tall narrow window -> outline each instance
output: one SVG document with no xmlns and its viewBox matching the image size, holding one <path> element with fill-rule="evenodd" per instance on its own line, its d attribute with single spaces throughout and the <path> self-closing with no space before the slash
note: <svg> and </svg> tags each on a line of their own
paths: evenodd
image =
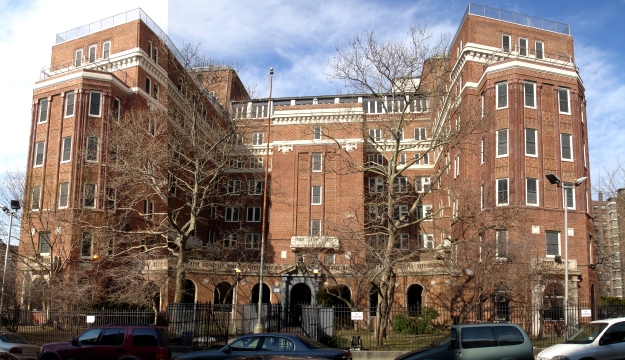
<svg viewBox="0 0 625 360">
<path fill-rule="evenodd" d="M 102 46 L 102 58 L 104 59 L 108 59 L 110 55 L 110 45 L 111 45 L 110 41 L 106 41 L 108 42 L 104 42 Z"/>
<path fill-rule="evenodd" d="M 428 192 L 430 189 L 430 179 L 429 177 L 417 176 L 415 179 L 415 190 L 420 193 L 423 192 Z"/>
<path fill-rule="evenodd" d="M 263 189 L 263 181 L 254 179 L 248 181 L 248 194 L 251 195 L 262 195 Z"/>
<path fill-rule="evenodd" d="M 62 151 L 61 162 L 69 162 L 71 159 L 72 142 L 72 138 L 71 136 L 67 136 L 62 138 Z"/>
<path fill-rule="evenodd" d="M 121 111 L 121 101 L 117 98 L 115 98 L 113 102 L 113 117 L 115 120 L 119 120 L 120 119 Z"/>
<path fill-rule="evenodd" d="M 485 141 L 484 137 L 482 137 L 481 142 L 481 152 L 480 156 L 481 160 L 481 164 L 484 164 L 485 162 Z"/>
<path fill-rule="evenodd" d="M 151 83 L 151 79 L 147 77 L 146 76 L 145 83 L 145 90 L 149 95 L 151 92 L 151 87 L 152 87 Z"/>
<path fill-rule="evenodd" d="M 536 58 L 539 59 L 543 59 L 544 57 L 544 46 L 543 42 L 539 41 L 536 41 L 535 46 Z"/>
<path fill-rule="evenodd" d="M 311 204 L 314 205 L 321 205 L 322 201 L 322 187 L 320 186 L 312 186 Z"/>
<path fill-rule="evenodd" d="M 546 231 L 546 254 L 548 257 L 552 257 L 560 255 L 560 234 L 559 232 L 551 231 Z"/>
<path fill-rule="evenodd" d="M 99 92 L 92 91 L 90 94 L 89 115 L 89 116 L 93 116 L 97 117 L 101 116 L 101 93 Z"/>
<path fill-rule="evenodd" d="M 575 209 L 575 187 L 573 183 L 565 182 L 564 184 L 563 182 L 565 193 L 565 203 L 568 209 Z"/>
<path fill-rule="evenodd" d="M 537 206 L 538 204 L 538 179 L 528 178 L 526 180 L 526 204 L 528 205 L 532 205 Z"/>
<path fill-rule="evenodd" d="M 96 184 L 92 183 L 88 183 L 84 185 L 83 206 L 86 208 L 95 208 L 96 206 Z"/>
<path fill-rule="evenodd" d="M 226 207 L 225 212 L 225 222 L 238 222 L 239 220 L 239 207 Z"/>
<path fill-rule="evenodd" d="M 506 178 L 504 179 L 497 179 L 497 205 L 500 206 L 504 205 L 508 205 L 509 198 L 509 194 L 508 179 Z"/>
<path fill-rule="evenodd" d="M 312 153 L 312 170 L 313 172 L 317 172 L 322 171 L 322 154 L 320 153 Z"/>
<path fill-rule="evenodd" d="M 496 230 L 496 256 L 497 260 L 507 260 L 508 254 L 507 249 L 508 251 L 508 234 L 507 230 Z"/>
<path fill-rule="evenodd" d="M 81 49 L 79 49 L 75 51 L 74 66 L 77 67 L 81 66 L 82 64 L 83 50 Z"/>
<path fill-rule="evenodd" d="M 381 129 L 377 128 L 378 129 L 369 129 L 369 135 L 372 140 L 376 142 L 381 141 L 382 137 L 382 134 Z"/>
<path fill-rule="evenodd" d="M 97 162 L 98 160 L 98 138 L 96 137 L 87 137 L 86 154 L 86 161 L 91 162 Z"/>
<path fill-rule="evenodd" d="M 527 56 L 527 39 L 523 38 L 519 38 L 519 55 L 523 56 Z"/>
<path fill-rule="evenodd" d="M 561 133 L 561 159 L 564 160 L 572 161 L 573 160 L 572 153 L 572 136 L 571 134 Z"/>
<path fill-rule="evenodd" d="M 525 155 L 530 156 L 537 156 L 537 130 L 535 129 L 526 128 L 525 131 Z"/>
<path fill-rule="evenodd" d="M 227 189 L 227 193 L 231 195 L 238 195 L 240 194 L 241 186 L 241 181 L 239 180 L 229 180 L 228 183 Z"/>
<path fill-rule="evenodd" d="M 563 114 L 570 114 L 569 97 L 569 89 L 565 88 L 559 88 L 558 90 L 559 106 L 559 112 Z"/>
<path fill-rule="evenodd" d="M 508 35 L 504 34 L 503 36 L 502 34 L 502 48 L 504 52 L 510 52 L 511 37 Z"/>
<path fill-rule="evenodd" d="M 81 258 L 91 258 L 92 252 L 92 234 L 89 232 L 83 232 L 82 234 L 81 251 Z"/>
<path fill-rule="evenodd" d="M 399 141 L 403 140 L 403 129 L 391 129 L 391 139 L 394 141 L 401 140 Z"/>
<path fill-rule="evenodd" d="M 321 140 L 322 136 L 322 131 L 321 126 L 314 126 L 313 129 L 313 140 Z"/>
<path fill-rule="evenodd" d="M 154 47 L 152 53 L 152 60 L 156 63 L 158 63 L 158 48 Z"/>
<path fill-rule="evenodd" d="M 148 52 L 147 50 L 148 57 L 152 58 L 152 53 L 153 49 L 152 42 L 150 41 L 148 41 Z"/>
<path fill-rule="evenodd" d="M 484 187 L 483 183 L 480 187 L 480 210 L 483 210 L 484 208 Z"/>
<path fill-rule="evenodd" d="M 508 155 L 508 129 L 499 129 L 501 130 L 497 130 L 497 152 L 496 156 L 499 157 L 503 157 Z"/>
<path fill-rule="evenodd" d="M 94 62 L 96 59 L 96 45 L 90 45 L 88 49 L 88 61 L 90 62 Z"/>
<path fill-rule="evenodd" d="M 508 106 L 508 86 L 507 82 L 497 83 L 496 87 L 497 105 L 497 109 L 501 109 L 509 107 Z"/>
<path fill-rule="evenodd" d="M 426 129 L 424 128 L 414 128 L 414 139 L 417 140 L 426 140 Z"/>
<path fill-rule="evenodd" d="M 65 112 L 64 116 L 66 117 L 70 117 L 74 115 L 74 109 L 75 95 L 74 91 L 70 91 L 65 93 Z"/>
<path fill-rule="evenodd" d="M 61 208 L 67 208 L 68 206 L 69 185 L 69 182 L 59 183 L 59 194 L 58 207 Z"/>
<path fill-rule="evenodd" d="M 39 112 L 38 123 L 43 123 L 47 122 L 48 112 L 48 98 L 44 98 L 39 100 Z"/>
<path fill-rule="evenodd" d="M 312 219 L 310 225 L 310 236 L 321 236 L 322 232 L 321 225 L 321 220 L 316 219 Z"/>
<path fill-rule="evenodd" d="M 36 211 L 40 209 L 41 186 L 33 186 L 31 192 L 31 210 L 35 210 Z"/>
<path fill-rule="evenodd" d="M 36 167 L 43 166 L 44 160 L 44 158 L 45 142 L 41 141 L 36 143 L 35 150 L 34 166 Z"/>
<path fill-rule="evenodd" d="M 50 232 L 46 231 L 42 231 L 44 232 L 39 232 L 39 254 L 42 255 L 50 255 L 51 251 L 50 236 Z"/>
<path fill-rule="evenodd" d="M 252 145 L 260 145 L 263 143 L 264 139 L 264 133 L 260 132 L 258 132 L 252 134 Z"/>
<path fill-rule="evenodd" d="M 158 100 L 159 87 L 157 83 L 155 82 L 153 85 L 153 94 L 152 94 L 154 98 Z"/>
<path fill-rule="evenodd" d="M 247 207 L 246 222 L 260 222 L 261 220 L 261 216 L 262 210 L 261 212 L 261 207 L 257 206 L 249 206 L 251 207 Z"/>
<path fill-rule="evenodd" d="M 535 88 L 536 84 L 532 82 L 525 82 L 524 85 L 524 106 L 527 107 L 531 108 L 535 108 Z"/>
<path fill-rule="evenodd" d="M 107 191 L 107 195 L 106 202 L 107 210 L 111 211 L 115 211 L 116 209 L 116 190 L 112 188 L 108 188 Z"/>
</svg>

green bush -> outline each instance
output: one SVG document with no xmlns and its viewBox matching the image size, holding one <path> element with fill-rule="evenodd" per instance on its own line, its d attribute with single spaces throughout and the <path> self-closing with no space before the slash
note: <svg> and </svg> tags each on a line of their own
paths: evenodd
<svg viewBox="0 0 625 360">
<path fill-rule="evenodd" d="M 321 342 L 328 346 L 338 348 L 349 348 L 349 341 L 344 337 L 338 335 L 335 335 L 331 336 L 327 336 L 323 338 Z"/>
<path fill-rule="evenodd" d="M 436 331 L 433 321 L 435 319 L 439 316 L 438 312 L 431 308 L 425 307 L 421 309 L 421 316 L 412 317 L 404 314 L 398 314 L 393 318 L 392 327 L 394 331 L 404 334 L 416 335 L 417 334 L 430 334 Z"/>
</svg>

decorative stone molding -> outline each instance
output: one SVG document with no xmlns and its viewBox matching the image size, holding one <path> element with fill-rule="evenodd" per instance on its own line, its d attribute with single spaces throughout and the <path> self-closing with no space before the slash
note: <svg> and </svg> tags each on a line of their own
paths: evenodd
<svg viewBox="0 0 625 360">
<path fill-rule="evenodd" d="M 357 149 L 357 143 L 351 142 L 347 142 L 343 144 L 342 147 L 346 152 L 350 152 Z"/>
<path fill-rule="evenodd" d="M 285 143 L 281 145 L 278 145 L 278 151 L 283 153 L 285 154 L 291 151 L 293 151 L 293 145 L 291 144 L 287 144 Z"/>
</svg>

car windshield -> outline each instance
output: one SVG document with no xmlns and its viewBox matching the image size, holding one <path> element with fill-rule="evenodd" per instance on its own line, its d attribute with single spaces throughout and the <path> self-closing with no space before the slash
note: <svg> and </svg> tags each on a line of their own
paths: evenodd
<svg viewBox="0 0 625 360">
<path fill-rule="evenodd" d="M 298 335 L 298 339 L 307 347 L 311 349 L 318 349 L 325 348 L 328 346 L 323 345 L 323 344 L 311 339 L 299 336 Z"/>
<path fill-rule="evenodd" d="M 19 335 L 14 333 L 0 333 L 0 340 L 1 340 L 6 343 L 10 343 L 29 344 L 27 343 L 29 342 Z"/>
<path fill-rule="evenodd" d="M 450 341 L 450 335 L 448 335 L 436 340 L 429 345 L 432 347 L 437 347 L 446 346 Z"/>
<path fill-rule="evenodd" d="M 607 323 L 592 323 L 585 325 L 579 330 L 567 339 L 566 343 L 585 344 L 592 343 L 598 336 L 608 325 Z"/>
</svg>

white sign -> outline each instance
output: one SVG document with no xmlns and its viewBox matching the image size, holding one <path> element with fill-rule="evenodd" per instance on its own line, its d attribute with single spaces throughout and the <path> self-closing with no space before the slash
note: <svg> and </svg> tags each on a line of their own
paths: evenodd
<svg viewBox="0 0 625 360">
<path fill-rule="evenodd" d="M 593 316 L 591 314 L 591 309 L 582 309 L 581 312 L 581 316 L 584 317 L 589 317 Z"/>
<path fill-rule="evenodd" d="M 363 320 L 364 318 L 363 312 L 351 312 L 351 320 Z"/>
<path fill-rule="evenodd" d="M 88 314 L 86 322 L 89 323 L 94 323 L 95 321 L 95 316 L 89 315 Z"/>
</svg>

